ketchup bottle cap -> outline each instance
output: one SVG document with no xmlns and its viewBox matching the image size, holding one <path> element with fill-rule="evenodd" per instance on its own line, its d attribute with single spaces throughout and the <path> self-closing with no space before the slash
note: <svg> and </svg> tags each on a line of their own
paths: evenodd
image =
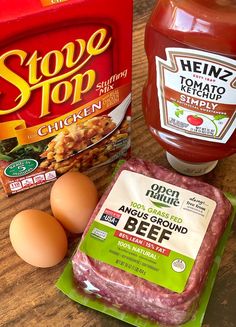
<svg viewBox="0 0 236 327">
<path fill-rule="evenodd" d="M 218 162 L 216 159 L 216 161 L 204 162 L 196 163 L 184 161 L 177 158 L 171 154 L 167 152 L 166 155 L 169 163 L 175 170 L 184 175 L 193 176 L 200 176 L 208 173 L 213 170 L 216 166 Z"/>
</svg>

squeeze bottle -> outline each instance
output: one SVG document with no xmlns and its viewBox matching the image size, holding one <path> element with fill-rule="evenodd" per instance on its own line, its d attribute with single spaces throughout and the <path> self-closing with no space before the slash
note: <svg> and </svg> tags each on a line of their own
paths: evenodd
<svg viewBox="0 0 236 327">
<path fill-rule="evenodd" d="M 209 172 L 216 166 L 217 161 L 236 152 L 236 15 L 236 0 L 158 0 L 146 27 L 145 38 L 145 47 L 149 65 L 148 78 L 143 90 L 143 111 L 148 128 L 153 136 L 167 152 L 167 158 L 172 167 L 186 175 L 198 176 Z"/>
</svg>

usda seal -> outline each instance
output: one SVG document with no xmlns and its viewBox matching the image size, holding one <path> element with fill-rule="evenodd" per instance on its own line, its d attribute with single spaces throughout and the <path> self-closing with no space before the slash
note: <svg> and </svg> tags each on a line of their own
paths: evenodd
<svg viewBox="0 0 236 327">
<path fill-rule="evenodd" d="M 16 161 L 15 161 L 5 168 L 4 173 L 6 176 L 11 177 L 19 177 L 24 176 L 30 173 L 35 170 L 38 166 L 38 162 L 36 160 L 32 159 L 24 159 Z"/>
</svg>

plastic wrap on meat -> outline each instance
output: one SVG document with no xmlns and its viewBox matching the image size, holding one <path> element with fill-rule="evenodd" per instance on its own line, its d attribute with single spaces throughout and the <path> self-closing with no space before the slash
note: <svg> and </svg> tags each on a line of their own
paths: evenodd
<svg viewBox="0 0 236 327">
<path fill-rule="evenodd" d="M 212 217 L 184 291 L 181 293 L 176 293 L 119 269 L 93 259 L 78 250 L 73 258 L 73 270 L 75 279 L 79 288 L 90 292 L 109 303 L 126 311 L 131 312 L 167 325 L 177 325 L 182 324 L 190 319 L 194 314 L 198 305 L 198 301 L 202 291 L 207 275 L 212 263 L 217 244 L 226 227 L 231 210 L 231 205 L 220 190 L 210 185 L 189 177 L 185 177 L 149 162 L 146 162 L 139 159 L 131 159 L 124 164 L 116 175 L 110 186 L 104 194 L 91 218 L 90 222 L 85 231 L 83 236 L 87 234 L 88 229 L 109 193 L 119 175 L 122 170 L 128 170 L 161 180 L 207 197 L 213 200 L 217 203 L 216 208 Z"/>
</svg>

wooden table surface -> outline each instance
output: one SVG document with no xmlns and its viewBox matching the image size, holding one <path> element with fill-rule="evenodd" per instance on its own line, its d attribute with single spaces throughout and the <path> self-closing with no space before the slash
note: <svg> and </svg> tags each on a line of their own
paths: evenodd
<svg viewBox="0 0 236 327">
<path fill-rule="evenodd" d="M 70 253 L 58 266 L 48 269 L 35 268 L 25 263 L 16 255 L 11 246 L 8 233 L 10 221 L 16 213 L 24 209 L 31 208 L 41 209 L 50 213 L 49 195 L 52 184 L 48 184 L 43 186 L 6 198 L 1 188 L 0 193 L 0 306 L 0 326 L 55 326 L 102 327 L 117 327 L 129 325 L 74 303 L 56 289 L 55 283 L 62 271 L 77 240 L 70 240 Z M 142 114 L 141 101 L 141 93 L 147 70 L 147 62 L 143 45 L 145 24 L 154 4 L 155 0 L 134 0 L 133 63 L 133 111 L 132 144 L 133 154 L 144 159 L 148 159 L 164 166 L 169 167 L 163 150 L 152 138 L 146 128 Z M 236 234 L 236 225 L 234 224 L 230 238 L 228 242 L 207 311 L 204 322 L 204 327 L 231 327 L 236 326 Z M 225 191 L 236 194 L 236 154 L 221 161 L 214 171 L 201 178 Z M 109 182 L 112 169 L 108 166 L 95 174 L 90 174 L 101 194 Z"/>
</svg>

